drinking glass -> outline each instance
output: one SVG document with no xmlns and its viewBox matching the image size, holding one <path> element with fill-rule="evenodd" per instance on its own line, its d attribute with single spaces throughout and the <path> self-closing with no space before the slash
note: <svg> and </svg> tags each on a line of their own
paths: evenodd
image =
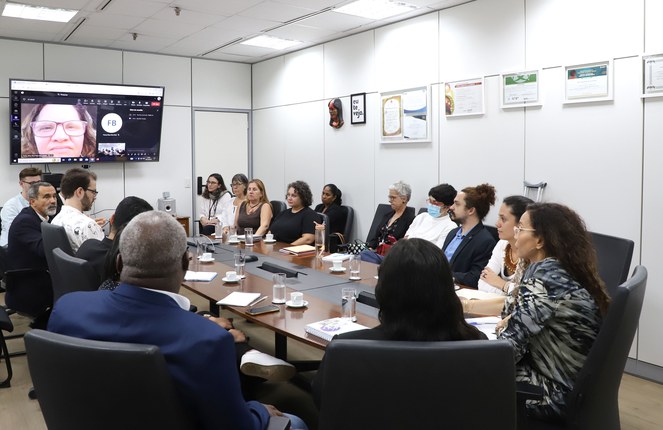
<svg viewBox="0 0 663 430">
<path fill-rule="evenodd" d="M 356 308 L 357 290 L 354 288 L 344 287 L 346 288 L 342 288 L 342 298 L 341 302 L 342 308 L 341 313 L 341 317 L 350 319 L 353 321 L 357 321 L 356 312 Z"/>
<path fill-rule="evenodd" d="M 253 229 L 251 228 L 246 228 L 244 229 L 245 235 L 245 246 L 253 246 Z"/>
<path fill-rule="evenodd" d="M 352 255 L 350 259 L 350 280 L 357 280 L 361 279 L 360 276 L 360 271 L 361 259 L 360 255 Z"/>
<path fill-rule="evenodd" d="M 317 225 L 315 229 L 315 244 L 316 254 L 317 258 L 322 258 L 322 255 L 325 250 L 325 231 L 324 224 L 320 225 Z"/>
<path fill-rule="evenodd" d="M 273 275 L 273 298 L 272 302 L 279 304 L 286 302 L 286 287 L 285 283 L 286 275 L 285 273 L 277 273 Z"/>
<path fill-rule="evenodd" d="M 245 259 L 246 258 L 245 254 L 241 253 L 236 253 L 235 255 L 234 253 L 235 268 L 236 274 L 237 272 L 238 277 L 243 278 L 245 277 L 244 273 Z"/>
</svg>

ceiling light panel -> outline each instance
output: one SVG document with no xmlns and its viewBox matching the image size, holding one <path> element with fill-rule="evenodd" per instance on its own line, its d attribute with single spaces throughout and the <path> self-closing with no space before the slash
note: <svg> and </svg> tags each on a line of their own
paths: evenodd
<svg viewBox="0 0 663 430">
<path fill-rule="evenodd" d="M 34 6 L 16 3 L 7 2 L 2 13 L 3 16 L 8 17 L 56 22 L 68 22 L 79 12 L 77 10 L 50 8 L 42 6 Z"/>
<path fill-rule="evenodd" d="M 410 12 L 418 8 L 413 5 L 404 2 L 387 0 L 358 0 L 344 6 L 333 9 L 334 12 L 357 16 L 375 20 L 379 20 Z"/>
</svg>

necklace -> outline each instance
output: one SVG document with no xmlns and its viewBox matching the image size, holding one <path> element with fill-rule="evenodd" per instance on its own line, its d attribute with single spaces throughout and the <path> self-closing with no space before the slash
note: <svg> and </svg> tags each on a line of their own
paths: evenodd
<svg viewBox="0 0 663 430">
<path fill-rule="evenodd" d="M 260 204 L 260 202 L 256 203 L 255 205 L 251 205 L 250 202 L 247 202 L 247 207 L 248 205 L 247 211 L 248 215 L 256 211 L 255 210 Z"/>
<path fill-rule="evenodd" d="M 507 244 L 506 248 L 505 249 L 505 257 L 504 259 L 505 267 L 510 275 L 511 274 L 515 273 L 516 268 L 517 264 L 517 258 L 515 262 L 512 257 L 512 249 L 510 244 Z"/>
</svg>

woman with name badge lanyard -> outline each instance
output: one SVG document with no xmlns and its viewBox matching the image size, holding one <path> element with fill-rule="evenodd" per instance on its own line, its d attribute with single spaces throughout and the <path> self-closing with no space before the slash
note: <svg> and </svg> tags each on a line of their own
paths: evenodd
<svg viewBox="0 0 663 430">
<path fill-rule="evenodd" d="M 231 200 L 231 194 L 227 189 L 221 175 L 217 173 L 213 173 L 208 177 L 205 188 L 202 194 L 201 210 L 199 218 L 200 222 L 200 234 L 210 235 L 215 232 L 215 226 L 223 221 L 223 214 Z"/>
</svg>

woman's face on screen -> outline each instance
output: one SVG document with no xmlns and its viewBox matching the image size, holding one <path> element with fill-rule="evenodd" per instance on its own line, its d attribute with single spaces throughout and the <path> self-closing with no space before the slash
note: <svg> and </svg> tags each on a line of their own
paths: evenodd
<svg viewBox="0 0 663 430">
<path fill-rule="evenodd" d="M 80 157 L 85 139 L 86 123 L 80 119 L 79 114 L 73 106 L 69 105 L 61 105 L 49 104 L 44 107 L 33 122 L 32 127 L 35 141 L 39 154 L 44 155 L 50 155 L 58 157 Z"/>
</svg>

